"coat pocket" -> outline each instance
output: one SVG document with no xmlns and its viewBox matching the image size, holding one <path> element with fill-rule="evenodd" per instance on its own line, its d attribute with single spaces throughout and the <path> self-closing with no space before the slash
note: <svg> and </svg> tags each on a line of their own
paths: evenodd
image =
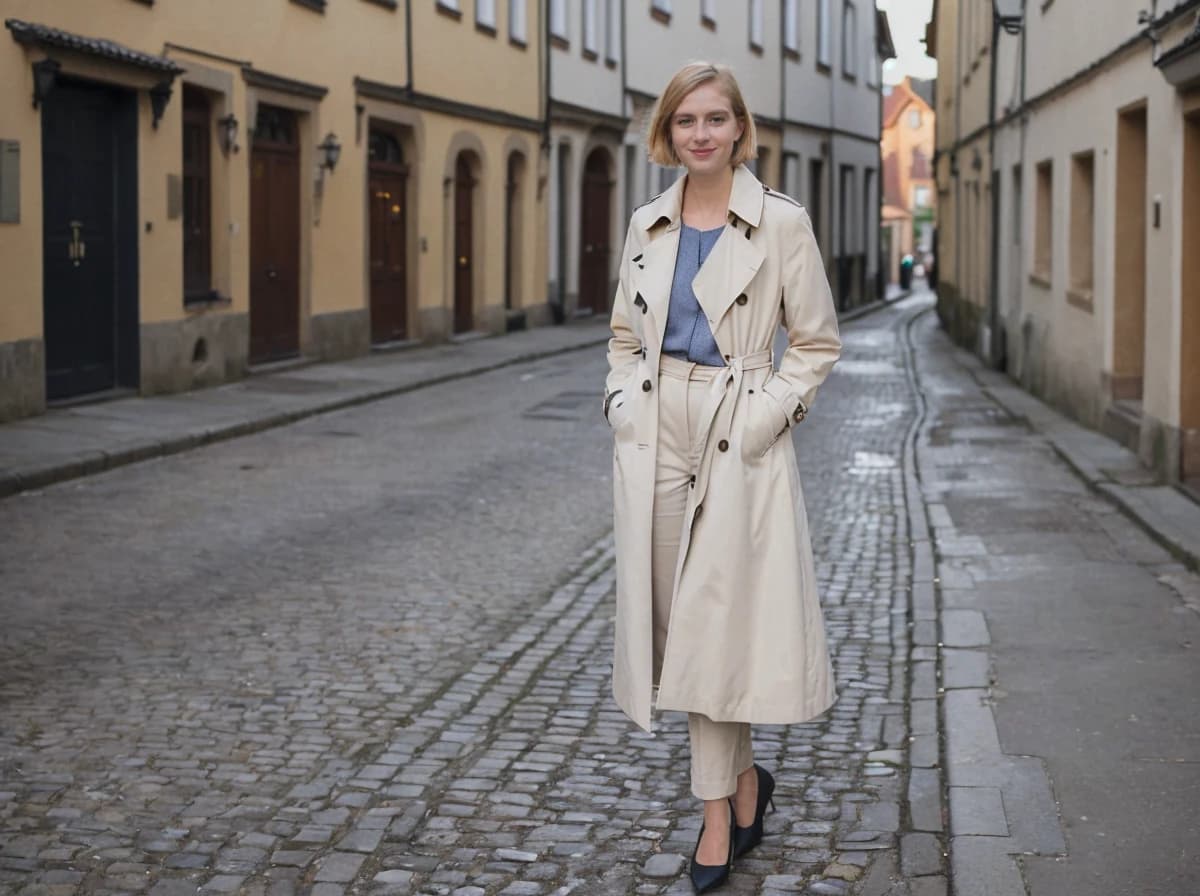
<svg viewBox="0 0 1200 896">
<path fill-rule="evenodd" d="M 741 438 L 741 452 L 744 461 L 751 462 L 761 459 L 771 448 L 782 434 L 788 430 L 789 422 L 786 414 L 780 405 L 769 395 L 757 389 L 755 392 L 746 396 L 746 409 Z"/>
</svg>

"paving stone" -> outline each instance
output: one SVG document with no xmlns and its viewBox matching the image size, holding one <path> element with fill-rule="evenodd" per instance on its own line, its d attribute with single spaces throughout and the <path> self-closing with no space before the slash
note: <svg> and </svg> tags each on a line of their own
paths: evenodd
<svg viewBox="0 0 1200 896">
<path fill-rule="evenodd" d="M 901 869 L 906 877 L 914 877 L 939 874 L 944 870 L 942 859 L 942 847 L 937 837 L 932 834 L 920 833 L 911 833 L 901 836 Z"/>
<path fill-rule="evenodd" d="M 686 861 L 684 856 L 672 853 L 657 853 L 646 860 L 642 868 L 643 876 L 654 878 L 673 878 L 680 874 Z"/>
</svg>

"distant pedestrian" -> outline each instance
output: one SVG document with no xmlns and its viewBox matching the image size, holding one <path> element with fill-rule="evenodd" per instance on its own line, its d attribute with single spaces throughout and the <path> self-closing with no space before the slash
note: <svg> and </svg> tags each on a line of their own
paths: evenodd
<svg viewBox="0 0 1200 896">
<path fill-rule="evenodd" d="M 614 514 L 617 560 L 617 604 L 613 688 L 618 705 L 640 726 L 650 731 L 652 708 L 688 712 L 692 791 L 704 804 L 704 819 L 689 873 L 697 893 L 713 889 L 727 881 L 733 860 L 758 845 L 775 780 L 752 760 L 751 724 L 804 723 L 827 709 L 836 697 L 790 428 L 803 420 L 817 390 L 841 353 L 835 310 L 808 214 L 797 202 L 762 185 L 745 165 L 757 155 L 755 124 L 729 68 L 694 62 L 677 71 L 658 101 L 647 139 L 652 161 L 687 169 L 672 187 L 633 213 L 623 253 L 612 315 L 604 411 L 614 434 Z M 772 364 L 772 343 L 782 321 L 790 342 L 776 373 Z"/>
</svg>

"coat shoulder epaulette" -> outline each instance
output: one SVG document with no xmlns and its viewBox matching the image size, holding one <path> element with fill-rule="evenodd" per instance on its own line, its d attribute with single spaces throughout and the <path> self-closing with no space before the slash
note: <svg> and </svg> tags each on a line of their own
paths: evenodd
<svg viewBox="0 0 1200 896">
<path fill-rule="evenodd" d="M 665 191 L 663 191 L 640 204 L 634 207 L 634 211 L 637 211 L 650 205 L 659 199 Z"/>
<path fill-rule="evenodd" d="M 804 207 L 801 203 L 786 194 L 774 190 L 764 184 L 763 189 L 765 195 L 785 201 L 798 208 L 803 209 Z"/>
</svg>

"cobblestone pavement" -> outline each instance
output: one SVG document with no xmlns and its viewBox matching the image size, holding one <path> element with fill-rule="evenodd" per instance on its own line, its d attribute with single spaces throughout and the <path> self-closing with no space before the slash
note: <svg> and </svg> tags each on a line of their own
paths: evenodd
<svg viewBox="0 0 1200 896">
<path fill-rule="evenodd" d="M 0 502 L 0 574 L 0 894 L 203 893 L 653 894 L 691 892 L 683 872 L 701 819 L 688 788 L 686 718 L 667 714 L 653 736 L 642 734 L 618 712 L 609 695 L 612 568 L 609 437 L 595 401 L 605 362 L 595 350 L 456 382 Z M 908 775 L 909 542 L 904 453 L 915 407 L 902 336 L 910 302 L 844 327 L 845 356 L 797 438 L 841 699 L 827 715 L 808 725 L 754 728 L 756 759 L 776 771 L 779 787 L 764 846 L 738 865 L 730 892 L 849 894 L 895 868 Z"/>
</svg>

